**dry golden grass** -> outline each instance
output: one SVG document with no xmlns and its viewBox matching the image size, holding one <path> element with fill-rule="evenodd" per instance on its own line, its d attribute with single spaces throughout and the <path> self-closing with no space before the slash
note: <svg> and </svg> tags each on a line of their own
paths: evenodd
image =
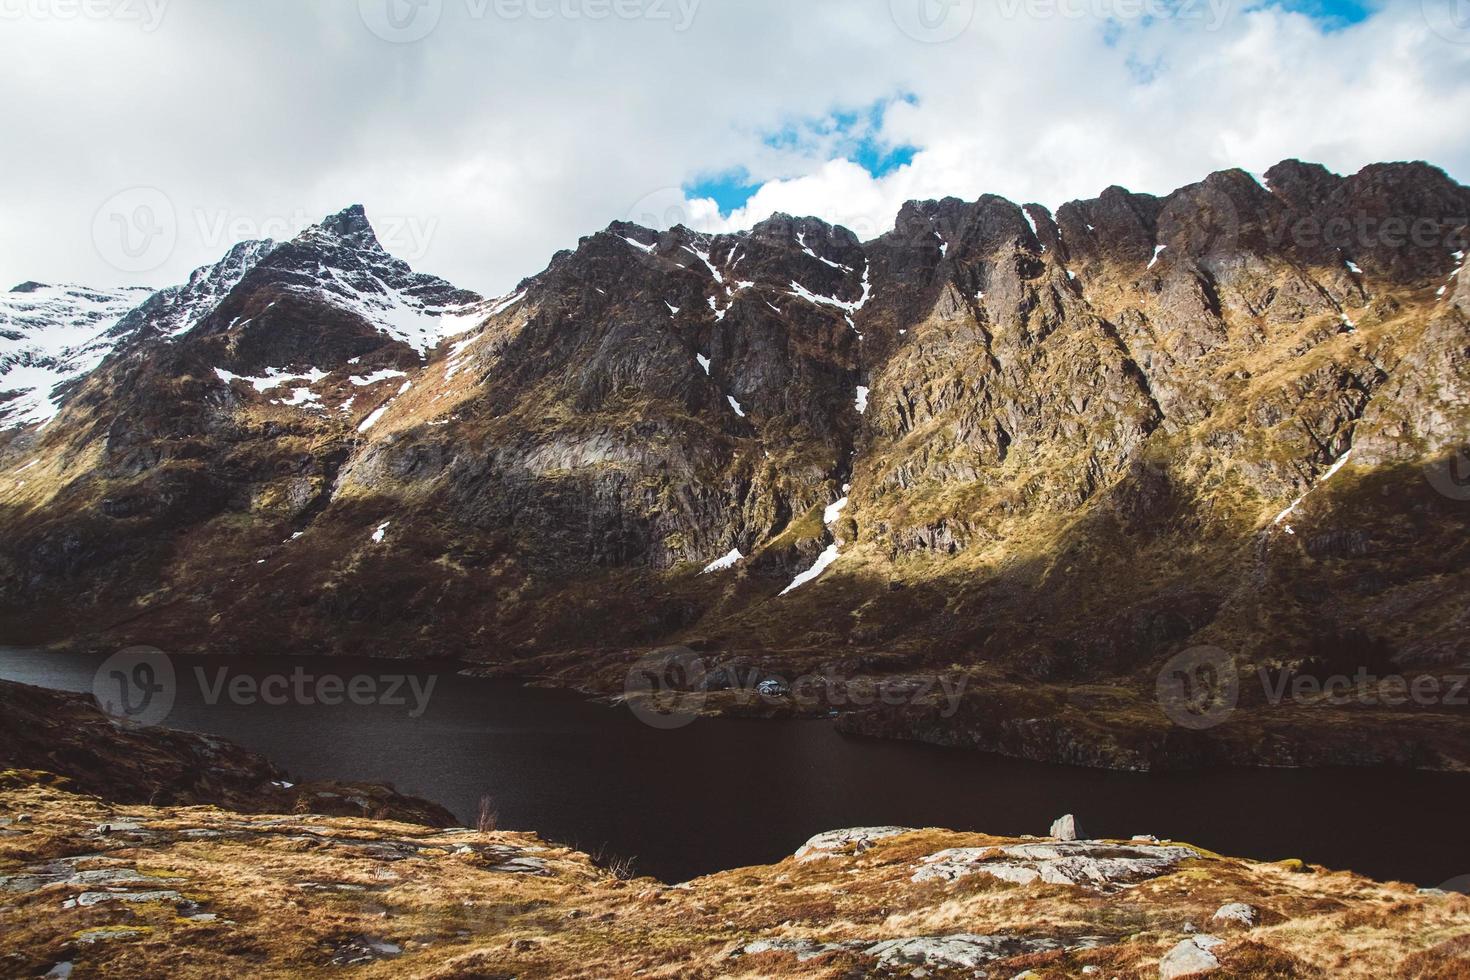
<svg viewBox="0 0 1470 980">
<path fill-rule="evenodd" d="M 987 964 L 988 976 L 1080 977 L 1088 965 L 1114 977 L 1155 977 L 1160 957 L 1192 929 L 1215 933 L 1227 943 L 1217 951 L 1229 977 L 1451 977 L 1470 969 L 1470 898 L 1421 895 L 1413 888 L 1284 863 L 1260 864 L 1203 853 L 1159 877 L 1107 892 L 1069 885 L 1016 885 L 980 873 L 952 882 L 914 883 L 910 878 L 925 856 L 949 847 L 1000 847 L 1016 840 L 926 829 L 878 841 L 866 852 L 728 871 L 674 887 L 646 879 L 622 882 L 582 854 L 518 833 L 432 830 L 411 825 L 311 816 L 245 816 L 209 808 L 116 807 L 17 775 L 0 792 L 0 878 L 66 858 L 80 871 L 122 869 L 145 877 L 116 889 L 177 892 L 139 903 L 111 900 L 66 909 L 64 902 L 106 884 L 50 884 L 35 890 L 0 890 L 0 973 L 34 975 L 71 961 L 81 976 L 323 976 L 340 974 L 346 961 L 366 956 L 351 972 L 362 977 L 844 977 L 874 975 L 873 959 L 842 949 L 801 961 L 789 951 L 732 956 L 754 940 L 874 941 L 965 933 L 1074 939 L 1095 936 L 1099 947 L 1034 953 Z M 1248 902 L 1260 911 L 1256 927 L 1212 923 L 1213 911 L 1227 902 Z M 519 873 L 505 862 L 531 859 L 544 873 Z M 977 975 L 932 965 L 932 977 Z"/>
</svg>

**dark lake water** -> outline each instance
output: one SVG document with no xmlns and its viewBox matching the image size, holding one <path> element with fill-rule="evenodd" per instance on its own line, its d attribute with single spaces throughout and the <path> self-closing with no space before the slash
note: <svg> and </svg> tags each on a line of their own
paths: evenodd
<svg viewBox="0 0 1470 980">
<path fill-rule="evenodd" d="M 864 825 L 938 826 L 1008 835 L 1045 834 L 1053 818 L 1071 812 L 1088 836 L 1115 837 L 1149 834 L 1191 842 L 1224 853 L 1266 860 L 1291 858 L 1429 886 L 1470 873 L 1470 837 L 1462 833 L 1470 806 L 1470 777 L 1391 770 L 1221 770 L 1182 774 L 1142 775 L 1033 764 L 979 753 L 843 737 L 828 722 L 702 719 L 674 732 L 647 727 L 628 710 L 592 704 L 576 696 L 465 677 L 425 665 L 299 658 L 203 660 L 177 657 L 178 694 L 166 726 L 222 735 L 273 759 L 297 778 L 380 781 L 440 803 L 471 823 L 482 795 L 492 795 L 504 828 L 535 831 L 553 840 L 636 859 L 637 870 L 670 882 L 747 864 L 777 861 L 818 831 Z M 374 676 L 412 671 L 423 685 L 437 677 L 426 712 L 410 718 L 410 706 L 342 706 L 209 703 L 194 670 L 201 666 L 212 684 L 224 667 L 232 678 L 288 674 L 298 666 L 311 675 Z M 101 658 L 0 648 L 0 677 L 55 689 L 90 691 Z"/>
</svg>

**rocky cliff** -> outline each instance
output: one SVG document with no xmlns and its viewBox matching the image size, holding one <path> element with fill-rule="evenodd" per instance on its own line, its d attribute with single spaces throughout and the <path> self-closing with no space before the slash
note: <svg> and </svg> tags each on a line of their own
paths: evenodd
<svg viewBox="0 0 1470 980">
<path fill-rule="evenodd" d="M 0 435 L 0 627 L 9 642 L 146 643 L 177 650 L 312 652 L 458 658 L 493 670 L 601 691 L 622 691 L 630 663 L 669 646 L 698 656 L 711 711 L 740 700 L 731 678 L 754 678 L 780 699 L 796 678 L 965 681 L 959 715 L 927 696 L 856 711 L 851 701 L 761 710 L 842 710 L 847 727 L 1099 765 L 1362 762 L 1458 768 L 1470 763 L 1470 713 L 1452 690 L 1470 647 L 1463 604 L 1470 497 L 1461 468 L 1470 404 L 1470 287 L 1462 281 L 1470 192 L 1427 164 L 1377 164 L 1348 177 L 1290 160 L 1257 177 L 1229 170 L 1160 198 L 1115 187 L 1052 212 L 992 197 L 909 204 L 890 233 L 868 243 L 817 220 L 776 216 L 745 233 L 715 236 L 613 223 L 501 298 L 486 300 L 414 271 L 382 251 L 361 209 L 349 209 L 287 243 L 250 243 L 122 317 L 101 365 L 56 393 L 58 415 Z M 1217 726 L 1181 725 L 1158 705 L 1159 682 L 1179 653 L 1213 649 L 1211 696 L 1222 672 L 1239 681 Z M 1269 684 L 1354 678 L 1344 704 L 1303 695 L 1273 707 Z M 1440 683 L 1435 699 L 1385 698 L 1383 678 Z"/>
</svg>

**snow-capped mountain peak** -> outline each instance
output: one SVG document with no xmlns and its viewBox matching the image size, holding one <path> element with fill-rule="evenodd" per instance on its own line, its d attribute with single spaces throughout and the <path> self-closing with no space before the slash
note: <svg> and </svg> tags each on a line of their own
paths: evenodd
<svg viewBox="0 0 1470 980">
<path fill-rule="evenodd" d="M 383 251 L 363 206 L 359 204 L 354 204 L 327 218 L 303 232 L 303 238 L 315 235 L 332 237 L 352 244 L 360 248 L 379 251 Z"/>
<path fill-rule="evenodd" d="M 475 319 L 484 300 L 478 294 L 457 288 L 440 278 L 416 272 L 404 261 L 384 251 L 362 206 L 353 205 L 315 225 L 276 249 L 260 263 L 261 275 L 269 274 L 288 289 L 307 291 L 332 305 L 361 317 L 384 333 L 411 346 L 423 355 L 444 339 L 466 329 L 466 321 Z"/>
</svg>

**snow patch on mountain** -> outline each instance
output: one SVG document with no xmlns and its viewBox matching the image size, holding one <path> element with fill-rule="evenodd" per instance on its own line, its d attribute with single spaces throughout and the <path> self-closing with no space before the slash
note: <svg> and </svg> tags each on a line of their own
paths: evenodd
<svg viewBox="0 0 1470 980">
<path fill-rule="evenodd" d="M 708 574 L 727 569 L 732 567 L 744 559 L 745 555 L 737 548 L 712 562 L 704 568 L 701 574 Z"/>
<path fill-rule="evenodd" d="M 277 368 L 267 369 L 264 375 L 257 377 L 249 377 L 234 374 L 221 368 L 215 368 L 216 375 L 227 384 L 240 381 L 250 385 L 259 393 L 263 393 L 279 386 L 297 381 L 306 381 L 310 386 L 326 378 L 329 373 L 313 367 L 304 373 L 293 373 Z"/>
<path fill-rule="evenodd" d="M 232 247 L 218 263 L 196 269 L 185 284 L 166 288 L 153 296 L 137 310 L 135 315 L 146 319 L 156 331 L 167 337 L 176 338 L 190 331 L 213 311 L 259 262 L 276 249 L 276 243 L 270 240 L 240 242 Z"/>
<path fill-rule="evenodd" d="M 353 206 L 304 231 L 292 241 L 276 247 L 258 263 L 256 273 L 270 276 L 283 289 L 306 294 L 353 314 L 424 355 L 448 337 L 459 334 L 522 300 L 522 293 L 487 308 L 486 300 L 474 293 L 457 289 L 443 279 L 414 272 L 408 264 L 382 249 L 361 206 Z"/>
<path fill-rule="evenodd" d="M 851 274 L 854 270 L 850 267 L 826 258 L 818 254 L 807 244 L 805 232 L 799 232 L 797 236 L 798 243 L 804 254 L 821 262 L 832 268 Z"/>
<path fill-rule="evenodd" d="M 1327 482 L 1346 465 L 1352 454 L 1351 447 L 1328 468 L 1312 486 L 1276 516 L 1272 522 L 1273 526 L 1280 526 L 1288 534 L 1295 535 L 1292 525 L 1284 523 L 1311 494 L 1315 490 Z"/>
<path fill-rule="evenodd" d="M 396 378 L 406 377 L 405 372 L 392 369 L 382 369 L 369 375 L 349 377 L 349 382 L 353 385 L 359 387 L 371 386 L 385 380 Z"/>
<path fill-rule="evenodd" d="M 115 329 L 123 316 L 151 294 L 147 288 L 93 289 L 79 286 L 27 283 L 0 295 L 0 429 L 47 423 L 59 411 L 63 386 L 80 381 L 96 368 L 126 334 Z"/>
<path fill-rule="evenodd" d="M 822 573 L 836 561 L 839 555 L 837 544 L 832 544 L 827 547 L 818 558 L 811 568 L 799 574 L 786 589 L 779 594 L 784 596 L 819 577 Z"/>
</svg>

